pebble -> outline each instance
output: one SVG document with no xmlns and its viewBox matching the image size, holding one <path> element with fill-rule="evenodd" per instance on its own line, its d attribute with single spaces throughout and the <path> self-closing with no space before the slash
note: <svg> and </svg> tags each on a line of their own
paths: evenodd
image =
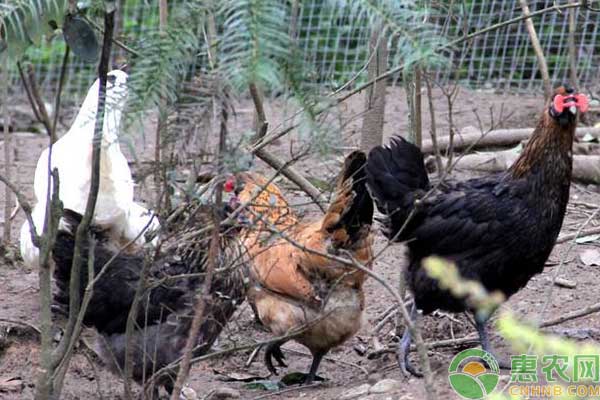
<svg viewBox="0 0 600 400">
<path fill-rule="evenodd" d="M 340 396 L 340 400 L 350 400 L 355 399 L 361 396 L 367 395 L 369 393 L 370 385 L 368 384 L 363 384 L 363 385 L 353 388 L 345 392 Z"/>
<path fill-rule="evenodd" d="M 369 393 L 379 394 L 383 393 L 387 393 L 395 390 L 400 388 L 402 386 L 398 380 L 390 379 L 383 379 L 375 384 L 370 388 Z"/>
<path fill-rule="evenodd" d="M 190 387 L 185 387 L 181 390 L 180 399 L 181 400 L 197 400 L 198 398 L 197 394 L 196 394 L 195 390 Z"/>
<path fill-rule="evenodd" d="M 232 388 L 225 387 L 221 387 L 216 389 L 215 389 L 212 394 L 207 398 L 210 400 L 218 400 L 233 399 L 237 399 L 241 397 L 241 396 L 240 392 Z"/>
</svg>

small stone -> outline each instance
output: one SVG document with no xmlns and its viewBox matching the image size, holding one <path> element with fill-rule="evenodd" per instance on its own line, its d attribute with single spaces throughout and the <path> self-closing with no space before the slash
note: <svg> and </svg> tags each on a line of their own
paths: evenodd
<svg viewBox="0 0 600 400">
<path fill-rule="evenodd" d="M 363 356 L 365 355 L 367 350 L 365 346 L 361 344 L 356 344 L 353 346 L 354 350 L 358 355 Z"/>
<path fill-rule="evenodd" d="M 383 393 L 387 393 L 395 390 L 400 388 L 402 384 L 398 381 L 393 379 L 383 379 L 375 384 L 370 388 L 369 393 L 375 393 L 373 394 Z"/>
<path fill-rule="evenodd" d="M 241 397 L 241 396 L 240 392 L 234 389 L 226 387 L 220 387 L 216 389 L 215 389 L 212 394 L 208 397 L 208 400 L 218 400 L 233 399 L 237 399 Z"/>
<path fill-rule="evenodd" d="M 197 394 L 193 388 L 189 387 L 185 387 L 181 390 L 180 399 L 181 400 L 197 400 L 198 398 Z"/>
<path fill-rule="evenodd" d="M 363 384 L 363 385 L 353 388 L 345 392 L 340 396 L 340 400 L 351 400 L 368 394 L 369 393 L 370 385 L 368 384 Z"/>
</svg>

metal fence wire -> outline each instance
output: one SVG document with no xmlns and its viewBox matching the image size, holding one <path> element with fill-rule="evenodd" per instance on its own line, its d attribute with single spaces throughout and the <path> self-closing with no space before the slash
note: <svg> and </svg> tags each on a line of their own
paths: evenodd
<svg viewBox="0 0 600 400">
<path fill-rule="evenodd" d="M 454 49 L 449 55 L 453 68 L 446 65 L 434 71 L 438 81 L 459 79 L 467 87 L 517 92 L 524 91 L 541 91 L 541 79 L 536 58 L 523 20 L 522 21 L 476 37 Z M 364 66 L 368 59 L 369 24 L 352 21 L 350 8 L 327 0 L 299 0 L 298 39 L 306 63 L 314 70 L 311 77 L 317 83 L 336 88 L 357 74 L 365 80 Z M 447 1 L 440 7 L 433 6 L 429 19 L 440 33 L 450 40 L 521 15 L 522 11 L 517 1 L 492 0 L 471 0 L 461 2 Z M 547 13 L 533 20 L 547 60 L 552 82 L 568 82 L 568 11 Z M 576 12 L 576 43 L 579 82 L 583 85 L 591 85 L 599 78 L 600 46 L 597 42 L 600 25 L 600 13 L 578 8 Z M 158 26 L 158 11 L 157 0 L 121 0 L 119 31 L 122 36 L 134 41 Z M 65 44 L 61 38 L 56 38 L 28 51 L 28 59 L 34 63 L 37 76 L 42 80 L 41 85 L 46 92 L 52 92 L 56 86 Z M 69 79 L 64 90 L 73 99 L 78 99 L 85 93 L 95 73 L 94 68 L 74 59 L 69 65 Z M 531 12 L 564 3 L 568 0 L 538 0 L 529 2 Z M 449 11 L 455 8 L 448 4 L 462 3 L 459 12 Z M 191 76 L 202 63 L 200 59 L 191 68 Z"/>
</svg>

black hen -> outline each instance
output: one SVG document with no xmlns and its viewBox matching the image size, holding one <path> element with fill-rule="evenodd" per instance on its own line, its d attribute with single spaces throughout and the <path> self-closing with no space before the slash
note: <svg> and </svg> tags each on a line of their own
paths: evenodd
<svg viewBox="0 0 600 400">
<path fill-rule="evenodd" d="M 84 324 L 94 327 L 101 335 L 99 346 L 100 354 L 105 362 L 116 370 L 123 369 L 126 350 L 126 326 L 128 315 L 134 299 L 142 270 L 147 263 L 148 281 L 138 306 L 136 325 L 133 335 L 133 376 L 139 382 L 180 357 L 186 342 L 194 311 L 194 305 L 204 283 L 204 276 L 198 274 L 206 271 L 210 232 L 190 239 L 189 235 L 210 223 L 212 212 L 209 206 L 197 205 L 194 210 L 179 220 L 180 224 L 174 237 L 167 241 L 165 251 L 152 261 L 148 254 L 141 251 L 136 254 L 117 254 L 117 249 L 100 227 L 91 227 L 91 238 L 95 240 L 94 259 L 94 275 L 98 274 L 109 259 L 114 258 L 94 285 L 93 294 L 84 317 Z M 205 353 L 212 345 L 238 306 L 243 302 L 246 293 L 247 267 L 242 257 L 243 253 L 235 237 L 237 232 L 228 231 L 221 236 L 221 248 L 210 290 L 211 296 L 206 302 L 204 313 L 205 318 L 198 335 L 194 356 Z M 66 209 L 53 251 L 53 256 L 56 266 L 54 274 L 57 290 L 55 294 L 55 309 L 68 310 L 69 298 L 69 284 L 75 238 L 74 233 L 81 219 L 81 215 Z M 87 268 L 89 243 L 85 242 L 82 249 L 83 263 L 80 276 L 82 298 L 87 282 Z M 168 375 L 157 381 L 170 391 L 172 382 Z"/>
<path fill-rule="evenodd" d="M 380 211 L 386 215 L 384 224 L 389 238 L 407 243 L 409 258 L 405 276 L 414 296 L 415 306 L 426 314 L 438 309 L 459 313 L 469 308 L 462 299 L 454 298 L 448 291 L 440 289 L 436 281 L 429 277 L 420 264 L 423 259 L 434 254 L 455 262 L 463 278 L 481 282 L 489 291 L 500 290 L 507 298 L 526 285 L 533 275 L 541 272 L 560 231 L 568 200 L 572 167 L 571 149 L 576 125 L 577 109 L 583 112 L 588 108 L 585 96 L 572 94 L 564 88 L 559 88 L 550 106 L 545 109 L 529 142 L 516 162 L 507 172 L 460 182 L 447 182 L 437 185 L 430 184 L 423 162 L 423 156 L 418 148 L 401 138 L 393 139 L 390 147 L 377 147 L 371 151 L 367 166 L 368 185 Z M 476 320 L 482 345 L 486 350 L 489 346 L 485 330 L 485 317 Z M 406 357 L 410 337 L 406 335 L 402 342 L 403 366 L 413 372 Z"/>
</svg>

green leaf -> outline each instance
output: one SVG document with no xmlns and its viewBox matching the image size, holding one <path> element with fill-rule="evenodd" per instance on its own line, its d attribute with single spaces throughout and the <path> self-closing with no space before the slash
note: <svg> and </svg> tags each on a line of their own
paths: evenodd
<svg viewBox="0 0 600 400">
<path fill-rule="evenodd" d="M 285 387 L 285 385 L 282 385 L 279 381 L 271 380 L 262 380 L 258 381 L 247 384 L 243 386 L 248 389 L 260 389 L 270 391 L 276 391 L 281 389 Z"/>
</svg>

